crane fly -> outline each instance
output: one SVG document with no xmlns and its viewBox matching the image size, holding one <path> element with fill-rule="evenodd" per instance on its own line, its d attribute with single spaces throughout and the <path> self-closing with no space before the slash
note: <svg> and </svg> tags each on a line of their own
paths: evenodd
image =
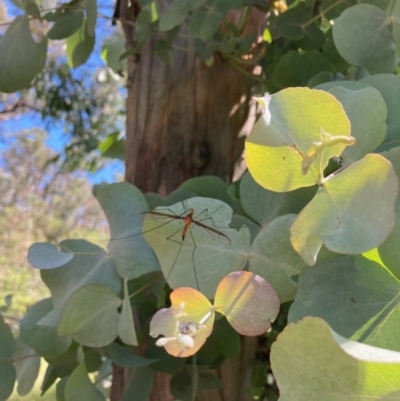
<svg viewBox="0 0 400 401">
<path fill-rule="evenodd" d="M 174 288 L 177 274 L 181 278 L 182 274 L 178 273 L 183 265 L 191 265 L 193 269 L 192 285 L 199 289 L 198 271 L 199 267 L 196 261 L 195 254 L 199 244 L 200 238 L 195 239 L 193 232 L 194 227 L 203 234 L 200 235 L 210 238 L 217 243 L 225 245 L 231 245 L 231 239 L 216 227 L 212 215 L 220 210 L 223 206 L 216 208 L 213 212 L 209 213 L 207 208 L 195 217 L 195 208 L 187 208 L 182 201 L 184 212 L 179 214 L 171 209 L 158 209 L 145 212 L 140 215 L 147 220 L 162 223 L 153 228 L 146 229 L 142 232 L 145 236 L 148 243 L 155 249 L 154 246 L 160 247 L 161 241 L 166 240 L 176 244 L 180 247 L 175 251 L 170 247 L 165 247 L 160 260 L 160 251 L 156 253 L 159 260 L 167 282 Z M 151 239 L 146 234 L 152 231 L 158 232 L 161 237 Z M 175 224 L 173 229 L 169 230 L 167 225 L 180 222 L 180 228 Z M 165 263 L 165 253 L 169 253 L 168 263 Z M 180 266 L 177 271 L 173 271 L 176 265 Z M 186 247 L 187 238 L 192 239 Z M 205 246 L 202 240 L 200 246 Z M 192 244 L 193 248 L 191 250 L 189 244 Z M 197 257 L 204 257 L 201 253 Z M 205 224 L 208 220 L 210 224 Z M 215 243 L 215 247 L 220 247 Z M 208 242 L 209 246 L 213 244 Z M 202 219 L 198 218 L 203 215 Z"/>
<path fill-rule="evenodd" d="M 171 219 L 166 224 L 173 220 L 182 220 L 184 224 L 182 231 L 182 241 L 184 241 L 186 237 L 187 233 L 189 229 L 192 224 L 196 225 L 202 233 L 211 238 L 225 244 L 230 245 L 231 242 L 228 236 L 214 228 L 204 224 L 200 221 L 194 220 L 194 209 L 190 209 L 186 212 L 186 215 L 181 215 L 171 214 L 155 211 L 150 211 L 140 214 L 144 217 L 148 217 L 153 220 L 157 221 L 164 218 Z M 203 220 L 210 219 L 208 217 Z M 155 230 L 161 226 L 154 228 Z"/>
</svg>

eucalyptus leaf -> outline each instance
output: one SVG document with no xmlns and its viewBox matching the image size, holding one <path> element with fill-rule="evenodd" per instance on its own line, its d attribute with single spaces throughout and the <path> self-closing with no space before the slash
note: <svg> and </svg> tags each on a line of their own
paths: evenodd
<svg viewBox="0 0 400 401">
<path fill-rule="evenodd" d="M 384 11 L 370 4 L 359 4 L 344 11 L 340 17 L 335 22 L 333 29 L 333 38 L 338 51 L 343 58 L 351 64 L 360 67 L 366 68 L 370 74 L 386 73 L 390 73 L 394 71 L 399 62 L 399 58 L 395 50 L 398 44 L 394 43 L 392 33 L 389 26 L 390 16 Z"/>
<path fill-rule="evenodd" d="M 159 271 L 159 264 L 153 251 L 147 244 L 142 234 L 143 232 L 142 226 L 143 222 L 142 213 L 148 210 L 148 205 L 142 193 L 135 187 L 127 183 L 118 183 L 109 185 L 104 184 L 93 187 L 94 194 L 105 213 L 110 227 L 111 239 L 108 245 L 108 249 L 116 266 L 117 271 L 122 278 L 129 279 L 136 278 L 153 271 Z"/>
<path fill-rule="evenodd" d="M 153 248 L 158 258 L 165 277 L 171 288 L 183 287 L 190 287 L 198 289 L 208 297 L 213 298 L 218 282 L 230 272 L 242 269 L 245 261 L 250 239 L 249 229 L 245 228 L 238 230 L 228 228 L 232 215 L 232 211 L 229 206 L 218 200 L 200 197 L 188 199 L 183 203 L 179 203 L 167 208 L 157 208 L 156 212 L 174 216 L 180 216 L 180 219 L 147 214 L 144 225 L 144 234 L 147 241 Z M 190 209 L 194 210 L 193 218 L 202 224 L 211 227 L 210 231 L 193 223 L 187 230 L 185 240 L 181 240 L 184 227 L 184 219 L 181 217 L 187 215 Z"/>
<path fill-rule="evenodd" d="M 323 72 L 333 72 L 333 66 L 327 57 L 319 51 L 314 50 L 310 50 L 300 53 L 292 50 L 281 56 L 272 73 L 272 82 L 280 89 L 286 88 L 292 86 L 303 86 L 307 85 L 308 81 L 318 73 Z"/>
<path fill-rule="evenodd" d="M 192 0 L 173 0 L 171 4 L 170 4 L 165 12 L 161 15 L 159 23 L 159 27 L 160 31 L 168 31 L 181 24 L 191 8 L 190 1 Z"/>
<path fill-rule="evenodd" d="M 108 350 L 109 356 L 113 363 L 119 366 L 130 368 L 145 366 L 151 365 L 159 360 L 156 358 L 146 358 L 142 356 L 136 354 L 131 351 L 125 347 L 114 342 L 108 346 Z"/>
<path fill-rule="evenodd" d="M 0 53 L 3 57 L 0 57 L 0 91 L 10 93 L 29 88 L 34 77 L 45 68 L 47 48 L 47 38 L 38 43 L 32 38 L 29 26 L 29 18 L 26 16 L 17 16 L 8 28 L 3 37 L 0 37 Z"/>
<path fill-rule="evenodd" d="M 307 264 L 311 265 L 315 264 L 318 253 L 323 243 L 330 250 L 338 253 L 353 254 L 361 253 L 381 245 L 391 232 L 394 226 L 394 206 L 398 193 L 399 186 L 396 174 L 391 164 L 380 155 L 368 154 L 362 159 L 341 172 L 325 180 L 323 185 L 318 191 L 314 199 L 305 207 L 291 227 L 291 241 L 293 246 Z"/>
<path fill-rule="evenodd" d="M 316 187 L 302 188 L 297 190 L 284 193 L 280 193 L 268 190 L 257 184 L 249 172 L 246 172 L 241 180 L 240 187 L 240 193 L 241 203 L 245 212 L 249 216 L 263 227 L 270 223 L 276 218 L 282 215 L 293 213 L 299 213 L 303 208 L 313 197 L 316 191 Z"/>
<path fill-rule="evenodd" d="M 400 76 L 392 74 L 380 74 L 361 79 L 360 84 L 367 84 L 377 89 L 381 94 L 386 103 L 387 109 L 387 118 L 386 122 L 387 126 L 387 134 L 383 145 L 386 145 L 385 150 L 392 147 L 400 145 L 400 114 L 398 111 L 398 94 L 400 90 Z"/>
<path fill-rule="evenodd" d="M 356 143 L 352 146 L 345 149 L 341 156 L 346 165 L 350 164 L 360 159 L 368 153 L 374 151 L 383 141 L 386 135 L 387 128 L 386 124 L 387 110 L 386 104 L 382 96 L 379 91 L 373 88 L 366 88 L 354 91 L 341 87 L 334 87 L 328 91 L 339 100 L 342 104 L 351 124 L 351 135 L 356 138 Z"/>
<path fill-rule="evenodd" d="M 201 176 L 203 177 L 198 177 L 187 180 L 178 188 L 181 190 L 186 190 L 192 192 L 198 196 L 211 198 L 218 199 L 226 203 L 233 208 L 235 204 L 231 198 L 228 193 L 228 187 L 227 183 L 223 181 L 219 178 L 214 176 Z"/>
<path fill-rule="evenodd" d="M 55 245 L 47 243 L 36 243 L 31 245 L 28 251 L 28 262 L 34 267 L 41 269 L 53 269 L 65 265 L 73 259 L 74 255 L 73 253 L 60 252 Z"/>
<path fill-rule="evenodd" d="M 133 399 L 136 401 L 146 401 L 148 400 L 153 387 L 153 372 L 150 367 L 142 366 L 143 367 L 132 368 L 128 370 L 127 379 L 126 377 L 124 392 L 120 401 L 132 401 Z"/>
<path fill-rule="evenodd" d="M 65 306 L 58 331 L 59 335 L 67 335 L 72 336 L 75 340 L 81 344 L 93 347 L 102 347 L 108 345 L 117 337 L 118 333 L 117 327 L 119 319 L 119 314 L 116 309 L 121 306 L 121 299 L 106 286 L 99 284 L 90 284 L 80 288 L 73 293 Z"/>
<path fill-rule="evenodd" d="M 68 37 L 66 41 L 67 45 L 67 56 L 69 67 L 76 68 L 85 63 L 89 57 L 93 50 L 95 42 L 95 38 L 88 33 L 89 29 L 87 19 L 83 19 L 82 24 L 78 30 L 72 35 Z"/>
<path fill-rule="evenodd" d="M 339 136 L 346 139 L 350 134 L 350 123 L 339 101 L 326 92 L 304 88 L 288 88 L 273 95 L 258 99 L 265 109 L 263 114 L 253 128 L 246 140 L 246 160 L 249 171 L 256 182 L 266 189 L 278 192 L 287 192 L 302 187 L 312 186 L 319 182 L 322 170 L 326 168 L 330 159 L 341 154 L 346 146 L 344 142 L 339 142 L 332 146 L 326 147 L 322 153 L 312 161 L 306 173 L 303 174 L 302 165 L 305 157 L 314 144 L 321 141 L 321 132 L 328 133 L 333 139 Z"/>
<path fill-rule="evenodd" d="M 351 400 L 369 400 L 373 398 L 380 400 L 394 401 L 400 398 L 400 362 L 367 362 L 356 359 L 345 352 L 337 342 L 329 327 L 322 319 L 308 317 L 296 324 L 291 324 L 286 327 L 272 346 L 271 355 L 271 364 L 273 373 L 280 391 L 280 401 L 321 401 L 321 395 L 324 401 Z"/>
<path fill-rule="evenodd" d="M 57 18 L 54 24 L 47 34 L 47 38 L 54 40 L 61 40 L 67 38 L 75 33 L 82 25 L 84 17 L 84 14 L 82 10 L 71 9 L 67 9 Z"/>
<path fill-rule="evenodd" d="M 399 245 L 400 241 L 400 197 L 398 196 L 395 206 L 396 220 L 395 227 L 386 240 L 378 249 L 380 257 L 389 270 L 400 280 L 400 249 Z M 400 181 L 400 147 L 396 147 L 387 152 L 383 152 L 382 156 L 386 157 L 392 164 L 396 172 L 398 178 Z"/>
<path fill-rule="evenodd" d="M 276 19 L 276 28 L 278 33 L 284 38 L 289 40 L 296 41 L 303 39 L 305 35 L 305 29 L 304 27 L 311 18 L 311 13 L 306 7 L 304 3 L 301 3 L 295 7 L 289 9 L 283 13 L 279 14 L 279 15 Z"/>
<path fill-rule="evenodd" d="M 37 324 L 39 320 L 51 312 L 53 305 L 51 299 L 47 298 L 40 301 L 31 307 L 20 323 L 20 336 L 22 341 L 34 349 L 41 357 L 50 358 L 62 354 L 68 349 L 71 343 L 71 339 L 68 337 L 62 337 L 58 336 L 56 327 L 42 326 Z"/>
<path fill-rule="evenodd" d="M 84 0 L 86 15 L 87 24 L 86 25 L 86 29 L 89 36 L 94 38 L 95 34 L 95 30 L 97 18 L 97 1 L 95 0 Z"/>
<path fill-rule="evenodd" d="M 292 277 L 298 275 L 306 265 L 305 263 L 294 249 L 290 241 L 290 228 L 297 216 L 293 214 L 278 217 L 265 227 L 261 231 L 253 243 L 249 253 L 249 271 L 262 277 L 269 282 L 277 293 L 281 303 L 294 299 L 296 293 L 297 285 L 292 279 Z"/>
<path fill-rule="evenodd" d="M 2 316 L 0 315 L 0 384 L 0 401 L 6 401 L 11 394 L 13 390 L 16 377 L 16 371 L 12 363 L 12 358 L 15 347 L 15 342 L 10 328 L 4 321 Z"/>
<path fill-rule="evenodd" d="M 363 257 L 342 256 L 337 258 L 319 262 L 316 266 L 304 269 L 299 278 L 298 291 L 295 300 L 290 309 L 288 318 L 289 322 L 295 322 L 306 316 L 316 316 L 323 319 L 339 334 L 349 339 L 371 345 L 396 351 L 400 351 L 400 339 L 394 335 L 400 328 L 397 316 L 400 310 L 398 295 L 400 288 L 400 283 L 382 266 Z"/>
<path fill-rule="evenodd" d="M 60 249 L 75 254 L 74 258 L 67 264 L 58 268 L 44 271 L 41 271 L 41 278 L 51 291 L 54 308 L 50 313 L 41 319 L 38 323 L 39 325 L 56 326 L 59 324 L 62 312 L 65 304 L 73 292 L 82 286 L 93 283 L 99 283 L 104 285 L 111 289 L 114 293 L 118 294 L 121 289 L 121 280 L 117 273 L 113 262 L 109 255 L 101 248 L 85 240 L 68 240 L 60 242 Z"/>
<path fill-rule="evenodd" d="M 118 323 L 118 334 L 120 338 L 125 344 L 137 346 L 138 342 L 134 324 L 132 307 L 131 306 L 129 293 L 128 291 L 127 280 L 124 280 L 124 298 L 122 304 L 122 308 Z"/>
<path fill-rule="evenodd" d="M 102 393 L 96 388 L 90 380 L 87 373 L 84 362 L 82 362 L 74 371 L 69 378 L 65 386 L 65 401 L 104 401 L 106 400 Z"/>
<path fill-rule="evenodd" d="M 31 391 L 38 376 L 40 365 L 40 356 L 36 354 L 34 350 L 27 345 L 18 340 L 13 355 L 15 370 L 16 368 L 16 376 L 18 384 L 17 387 L 17 391 L 20 396 L 26 395 Z"/>
</svg>

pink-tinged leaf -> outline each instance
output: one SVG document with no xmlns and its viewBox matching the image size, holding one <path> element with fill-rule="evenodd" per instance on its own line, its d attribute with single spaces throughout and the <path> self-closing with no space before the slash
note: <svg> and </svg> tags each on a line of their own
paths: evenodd
<svg viewBox="0 0 400 401">
<path fill-rule="evenodd" d="M 215 306 L 217 311 L 225 315 L 227 319 L 234 329 L 243 335 L 254 336 L 267 332 L 278 314 L 280 305 L 279 299 L 273 287 L 265 280 L 259 276 L 245 271 L 231 273 L 222 280 L 217 289 L 215 299 Z"/>
<path fill-rule="evenodd" d="M 159 310 L 153 317 L 150 323 L 150 334 L 153 338 L 160 335 L 165 336 L 157 341 L 157 345 L 164 346 L 165 350 L 170 354 L 177 357 L 186 357 L 195 354 L 201 347 L 211 333 L 214 321 L 214 309 L 206 297 L 195 289 L 183 287 L 175 290 L 170 295 L 172 307 Z"/>
</svg>

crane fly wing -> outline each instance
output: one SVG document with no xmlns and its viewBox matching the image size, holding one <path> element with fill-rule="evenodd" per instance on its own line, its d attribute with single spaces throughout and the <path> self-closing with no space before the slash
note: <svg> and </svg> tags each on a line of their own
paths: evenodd
<svg viewBox="0 0 400 401">
<path fill-rule="evenodd" d="M 153 221 L 162 222 L 172 221 L 172 220 L 176 219 L 180 220 L 184 218 L 183 217 L 178 215 L 170 214 L 161 212 L 154 211 L 150 211 L 141 213 L 142 218 L 147 218 Z"/>
<path fill-rule="evenodd" d="M 224 244 L 230 245 L 231 241 L 228 236 L 227 236 L 221 232 L 212 227 L 206 225 L 199 222 L 193 221 L 193 222 L 200 230 L 203 234 L 214 240 L 216 240 Z"/>
</svg>

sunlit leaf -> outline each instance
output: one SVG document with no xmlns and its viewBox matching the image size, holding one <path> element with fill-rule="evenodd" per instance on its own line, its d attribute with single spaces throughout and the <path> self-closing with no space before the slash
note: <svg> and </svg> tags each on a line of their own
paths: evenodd
<svg viewBox="0 0 400 401">
<path fill-rule="evenodd" d="M 279 297 L 281 303 L 294 299 L 297 286 L 292 277 L 297 275 L 306 265 L 299 255 L 294 249 L 290 241 L 290 228 L 297 215 L 292 214 L 279 217 L 266 226 L 259 234 L 252 244 L 249 254 L 249 271 L 262 277 L 270 283 Z"/>
<path fill-rule="evenodd" d="M 36 380 L 38 376 L 40 365 L 40 356 L 36 354 L 34 350 L 27 345 L 19 341 L 16 344 L 13 355 L 15 370 L 16 368 L 16 376 L 18 384 L 17 387 L 17 391 L 20 396 L 26 395 L 31 391 Z"/>
<path fill-rule="evenodd" d="M 253 177 L 262 187 L 277 192 L 286 192 L 302 187 L 311 186 L 318 182 L 321 170 L 327 166 L 329 159 L 342 153 L 346 145 L 341 143 L 325 148 L 324 152 L 312 162 L 305 175 L 302 171 L 303 157 L 314 144 L 321 141 L 321 131 L 328 133 L 334 138 L 340 136 L 348 137 L 350 133 L 350 124 L 341 104 L 331 95 L 326 92 L 304 88 L 289 88 L 261 100 L 265 108 L 264 114 L 257 122 L 246 141 L 246 159 L 249 170 Z"/>
<path fill-rule="evenodd" d="M 356 359 L 346 353 L 336 341 L 329 327 L 322 319 L 308 317 L 298 323 L 288 325 L 278 337 L 277 341 L 272 345 L 271 358 L 272 370 L 279 389 L 281 401 L 312 401 L 357 400 L 366 400 L 374 399 L 396 401 L 400 395 L 400 362 L 367 362 Z"/>
<path fill-rule="evenodd" d="M 256 336 L 264 333 L 270 329 L 271 324 L 278 315 L 280 304 L 278 296 L 271 285 L 261 277 L 249 272 L 242 271 L 231 273 L 220 282 L 217 289 L 215 297 L 215 306 L 218 312 L 224 314 L 229 322 L 240 334 L 252 336 Z"/>
<path fill-rule="evenodd" d="M 117 309 L 121 304 L 121 299 L 106 286 L 99 284 L 91 284 L 80 288 L 73 293 L 65 306 L 58 331 L 59 335 L 67 335 L 72 336 L 75 340 L 81 344 L 93 347 L 100 347 L 108 345 L 117 337 L 118 333 L 117 326 L 118 326 L 119 316 Z"/>
<path fill-rule="evenodd" d="M 54 245 L 47 243 L 36 243 L 31 245 L 28 251 L 28 262 L 34 267 L 41 269 L 51 269 L 59 267 L 64 265 L 72 260 L 75 254 L 71 253 L 60 252 L 58 248 Z"/>
<path fill-rule="evenodd" d="M 138 345 L 136 333 L 133 318 L 133 313 L 131 305 L 130 300 L 127 284 L 127 280 L 124 280 L 124 298 L 122 304 L 122 308 L 118 323 L 118 335 L 122 341 L 126 344 L 133 345 Z"/>
<path fill-rule="evenodd" d="M 74 258 L 67 264 L 58 268 L 49 270 L 41 271 L 41 278 L 51 291 L 54 308 L 50 313 L 41 319 L 38 323 L 40 325 L 55 326 L 59 323 L 62 311 L 66 302 L 74 291 L 84 285 L 94 283 L 99 283 L 109 287 L 114 293 L 119 293 L 121 289 L 121 281 L 115 269 L 113 261 L 102 248 L 83 240 L 67 240 L 60 243 L 60 249 L 75 254 Z"/>
<path fill-rule="evenodd" d="M 69 378 L 66 384 L 65 389 L 65 401 L 105 401 L 105 397 L 103 395 L 93 384 L 90 380 L 87 373 L 84 362 L 82 362 L 74 371 Z"/>
<path fill-rule="evenodd" d="M 210 299 L 214 297 L 215 290 L 220 280 L 230 272 L 239 270 L 243 268 L 249 246 L 250 235 L 248 230 L 245 226 L 239 230 L 228 228 L 232 215 L 232 211 L 229 206 L 219 200 L 204 198 L 191 198 L 182 203 L 176 204 L 167 208 L 158 208 L 157 211 L 174 217 L 167 217 L 147 214 L 143 228 L 145 238 L 155 251 L 166 279 L 171 288 L 183 287 L 190 287 L 198 289 Z M 177 216 L 186 216 L 190 209 L 194 210 L 194 219 L 202 224 L 211 227 L 211 231 L 192 223 L 186 233 L 186 237 L 182 241 L 182 234 L 184 227 L 184 218 L 173 219 Z"/>
<path fill-rule="evenodd" d="M 17 16 L 8 28 L 3 37 L 0 37 L 0 70 L 0 92 L 12 93 L 22 89 L 29 88 L 34 77 L 45 68 L 47 48 L 47 38 L 38 43 L 32 38 L 29 26 L 29 17 L 25 15 L 23 16 Z"/>
<path fill-rule="evenodd" d="M 150 335 L 153 337 L 164 336 L 164 348 L 171 355 L 179 357 L 185 357 L 195 354 L 202 346 L 211 333 L 214 321 L 214 310 L 212 306 L 205 296 L 196 290 L 182 287 L 173 291 L 170 296 L 171 302 L 171 307 L 159 310 L 153 317 L 150 323 Z M 189 335 L 193 340 L 191 346 L 185 346 L 184 342 L 180 340 L 185 335 Z"/>
<path fill-rule="evenodd" d="M 344 256 L 335 259 L 318 262 L 316 266 L 306 269 L 300 274 L 297 294 L 294 302 L 290 309 L 288 320 L 293 322 L 309 315 L 323 318 L 337 333 L 349 339 L 371 345 L 396 351 L 400 351 L 400 339 L 396 334 L 400 329 L 400 324 L 397 317 L 400 312 L 400 301 L 398 297 L 400 289 L 400 283 L 387 269 L 375 262 L 362 257 Z"/>
<path fill-rule="evenodd" d="M 108 245 L 108 249 L 115 263 L 118 272 L 121 277 L 127 279 L 131 279 L 139 277 L 150 272 L 159 270 L 159 265 L 156 257 L 153 251 L 147 244 L 142 234 L 142 229 L 143 219 L 140 214 L 148 210 L 148 205 L 142 193 L 135 187 L 127 183 L 117 183 L 109 185 L 104 184 L 93 187 L 93 192 L 105 213 L 110 227 L 111 236 L 111 240 Z"/>
<path fill-rule="evenodd" d="M 291 228 L 291 243 L 307 264 L 311 265 L 315 264 L 318 253 L 323 243 L 330 250 L 338 253 L 355 254 L 361 253 L 378 246 L 387 238 L 394 226 L 394 205 L 398 192 L 398 182 L 396 174 L 391 164 L 386 159 L 379 155 L 369 154 L 343 171 L 325 180 L 323 185 L 318 191 L 314 199 L 301 212 Z"/>
<path fill-rule="evenodd" d="M 395 227 L 386 240 L 378 249 L 379 255 L 384 263 L 391 271 L 396 277 L 400 279 L 400 249 L 399 245 L 400 241 L 400 197 L 398 196 L 395 206 L 396 220 Z M 392 164 L 397 174 L 398 179 L 400 180 L 400 146 L 387 152 L 381 154 L 388 159 Z"/>
</svg>

